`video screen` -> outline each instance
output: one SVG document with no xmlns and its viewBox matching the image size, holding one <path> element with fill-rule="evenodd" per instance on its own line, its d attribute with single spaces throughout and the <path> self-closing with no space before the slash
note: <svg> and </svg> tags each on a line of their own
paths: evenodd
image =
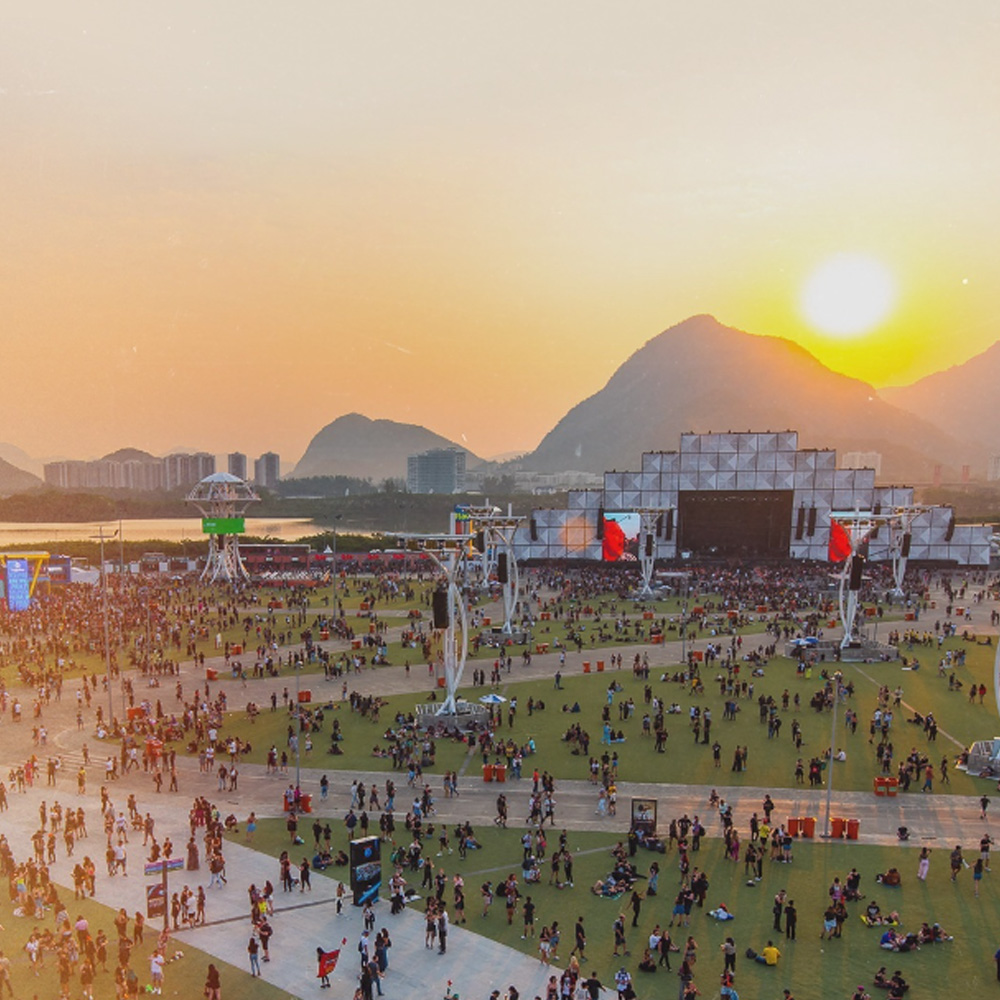
<svg viewBox="0 0 1000 1000">
<path fill-rule="evenodd" d="M 605 512 L 604 517 L 602 548 L 602 559 L 607 562 L 628 561 L 637 561 L 641 520 L 640 515 L 635 512 Z"/>
</svg>

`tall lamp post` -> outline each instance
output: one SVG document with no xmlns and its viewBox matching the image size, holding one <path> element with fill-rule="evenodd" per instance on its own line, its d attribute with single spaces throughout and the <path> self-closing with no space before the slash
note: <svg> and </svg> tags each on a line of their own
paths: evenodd
<svg viewBox="0 0 1000 1000">
<path fill-rule="evenodd" d="M 111 536 L 105 536 L 103 526 L 99 526 L 97 535 L 90 538 L 99 540 L 100 544 L 103 626 L 109 711 L 107 723 L 110 731 L 113 721 L 113 701 L 110 646 L 108 620 L 107 581 L 105 558 L 105 540 L 113 540 L 118 533 L 117 529 Z"/>
<path fill-rule="evenodd" d="M 337 551 L 337 527 L 336 522 L 342 519 L 343 514 L 338 514 L 333 517 L 334 523 L 332 527 L 333 533 L 333 569 L 334 599 L 336 600 L 338 582 Z"/>
<path fill-rule="evenodd" d="M 842 696 L 842 672 L 838 670 L 833 673 L 833 699 L 830 746 L 827 767 L 827 791 L 825 809 L 825 837 L 832 837 L 831 822 L 833 782 L 833 769 L 835 749 L 838 706 Z"/>
<path fill-rule="evenodd" d="M 301 731 L 300 702 L 299 698 L 300 688 L 300 679 L 302 666 L 298 664 L 294 666 L 296 679 L 295 689 L 296 699 L 293 711 L 293 715 L 295 722 L 295 761 L 296 773 L 295 786 L 296 790 L 300 789 L 300 751 Z"/>
</svg>

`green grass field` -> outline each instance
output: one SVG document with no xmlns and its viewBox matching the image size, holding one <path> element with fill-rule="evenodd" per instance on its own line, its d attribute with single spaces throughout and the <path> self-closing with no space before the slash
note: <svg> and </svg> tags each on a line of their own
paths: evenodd
<svg viewBox="0 0 1000 1000">
<path fill-rule="evenodd" d="M 551 679 L 517 682 L 519 666 L 515 665 L 500 689 L 507 697 L 518 697 L 518 710 L 513 728 L 507 727 L 507 710 L 499 734 L 521 745 L 534 738 L 542 766 L 560 779 L 587 778 L 587 759 L 574 755 L 562 738 L 570 725 L 579 722 L 592 734 L 590 753 L 617 752 L 620 778 L 724 786 L 792 787 L 796 758 L 823 754 L 830 742 L 831 714 L 808 708 L 809 697 L 822 686 L 819 678 L 797 676 L 793 661 L 778 657 L 755 682 L 754 700 L 742 699 L 736 721 L 722 721 L 723 702 L 711 668 L 705 669 L 705 694 L 693 696 L 682 684 L 659 681 L 669 665 L 654 663 L 649 684 L 656 696 L 681 706 L 682 713 L 665 717 L 669 736 L 666 754 L 655 754 L 652 739 L 641 735 L 645 683 L 626 670 L 565 676 L 562 690 L 555 690 Z M 935 742 L 929 741 L 921 728 L 903 721 L 910 713 L 898 708 L 892 737 L 897 760 L 915 747 L 928 753 L 936 766 L 945 755 L 952 760 L 959 748 L 949 735 L 965 746 L 995 729 L 991 705 L 970 705 L 964 692 L 992 669 L 991 647 L 969 646 L 968 666 L 956 672 L 966 683 L 961 692 L 951 692 L 936 670 L 903 671 L 899 663 L 842 665 L 845 679 L 854 681 L 855 693 L 849 704 L 860 716 L 856 734 L 848 733 L 841 710 L 835 740 L 847 752 L 847 763 L 836 763 L 836 787 L 843 790 L 868 790 L 879 771 L 873 748 L 868 742 L 868 725 L 879 683 L 904 687 L 903 700 L 924 713 L 933 708 L 942 730 Z M 301 684 L 312 691 L 315 704 L 330 704 L 323 730 L 313 736 L 314 750 L 301 758 L 304 767 L 333 771 L 362 770 L 391 771 L 391 761 L 371 755 L 397 712 L 411 713 L 419 695 L 390 696 L 377 724 L 352 712 L 340 699 L 340 682 L 305 675 Z M 263 711 L 251 727 L 240 712 L 231 721 L 254 746 L 249 760 L 263 765 L 269 745 L 286 748 L 289 719 L 279 700 L 279 712 Z M 786 688 L 792 697 L 798 692 L 802 707 L 781 712 L 784 724 L 779 738 L 770 740 L 757 712 L 756 697 L 762 693 L 779 699 Z M 464 768 L 470 777 L 478 776 L 479 757 L 470 758 L 465 743 L 438 740 L 435 773 Z M 692 705 L 713 710 L 712 739 L 722 744 L 721 767 L 715 768 L 710 744 L 695 744 L 687 712 Z M 626 742 L 603 748 L 601 714 L 611 683 L 616 684 L 611 726 L 625 732 Z M 953 769 L 949 786 L 935 780 L 935 793 L 981 794 L 985 784 Z M 332 718 L 338 718 L 344 737 L 341 757 L 326 754 Z M 730 770 L 735 745 L 749 748 L 748 769 L 740 773 Z M 619 721 L 618 704 L 631 697 L 636 706 L 632 719 Z M 791 741 L 792 721 L 798 719 L 804 740 L 798 752 Z M 544 702 L 546 709 L 527 715 L 527 699 Z M 465 696 L 474 701 L 488 689 L 464 688 Z M 280 693 L 289 681 L 277 677 L 274 688 Z M 580 714 L 561 711 L 579 702 Z"/>
<path fill-rule="evenodd" d="M 996 977 L 992 957 L 1000 941 L 999 874 L 986 875 L 979 900 L 974 898 L 971 872 L 965 871 L 954 886 L 949 880 L 946 848 L 934 849 L 927 883 L 916 880 L 917 851 L 910 848 L 885 848 L 845 844 L 796 843 L 791 864 L 765 863 L 763 881 L 748 887 L 743 864 L 722 860 L 721 840 L 707 839 L 691 862 L 705 870 L 711 883 L 704 910 L 694 909 L 689 928 L 673 929 L 675 943 L 682 944 L 690 932 L 699 945 L 696 981 L 704 997 L 717 997 L 722 961 L 718 946 L 730 934 L 738 946 L 736 986 L 742 998 L 778 999 L 787 987 L 799 998 L 847 1000 L 859 982 L 871 986 L 873 972 L 881 965 L 900 970 L 912 985 L 911 997 L 947 997 L 959 981 L 967 997 L 991 996 Z M 663 969 L 649 975 L 635 970 L 647 937 L 654 924 L 668 925 L 678 881 L 676 850 L 664 856 L 642 851 L 634 858 L 639 873 L 647 876 L 652 860 L 660 861 L 659 895 L 642 900 L 638 929 L 632 930 L 628 894 L 616 900 L 597 897 L 588 888 L 610 870 L 611 834 L 570 832 L 568 842 L 575 855 L 574 888 L 548 886 L 548 867 L 543 863 L 542 884 L 521 887 L 537 904 L 536 930 L 558 919 L 561 928 L 560 965 L 569 957 L 575 920 L 582 915 L 588 935 L 586 971 L 594 969 L 606 984 L 623 963 L 632 972 L 640 998 L 672 996 L 678 980 Z M 429 842 L 430 860 L 450 877 L 445 901 L 452 904 L 451 877 L 460 871 L 466 884 L 467 928 L 535 956 L 538 941 L 522 941 L 520 912 L 508 927 L 503 903 L 497 900 L 484 918 L 478 887 L 487 879 L 495 882 L 520 869 L 520 828 L 503 831 L 489 825 L 475 830 L 483 845 L 461 862 L 457 852 L 436 858 L 436 837 Z M 884 910 L 899 910 L 902 930 L 918 930 L 922 921 L 938 922 L 955 940 L 899 955 L 879 949 L 880 930 L 864 926 L 858 915 L 873 897 Z M 822 916 L 834 876 L 844 879 L 852 865 L 860 870 L 866 901 L 848 904 L 851 915 L 840 939 L 821 941 Z M 799 913 L 797 941 L 787 941 L 772 932 L 771 904 L 778 889 L 786 889 Z M 275 856 L 288 845 L 288 836 L 280 819 L 260 822 L 255 846 Z M 768 969 L 744 958 L 747 946 L 759 951 L 771 936 L 783 953 L 778 969 Z M 627 915 L 629 958 L 613 958 L 612 922 L 620 911 Z M 896 864 L 903 874 L 903 887 L 892 891 L 875 884 L 875 874 Z M 719 923 L 707 914 L 722 902 L 737 916 L 733 922 Z M 334 846 L 347 844 L 342 823 L 335 828 Z M 408 873 L 409 882 L 420 891 L 420 873 Z M 557 831 L 548 834 L 549 851 L 558 843 Z M 346 877 L 346 869 L 330 868 L 332 877 Z M 306 848 L 311 855 L 312 834 L 305 828 Z M 392 924 L 386 908 L 378 921 Z M 388 849 L 383 851 L 384 872 L 388 866 Z M 644 894 L 645 879 L 636 883 Z"/>
</svg>

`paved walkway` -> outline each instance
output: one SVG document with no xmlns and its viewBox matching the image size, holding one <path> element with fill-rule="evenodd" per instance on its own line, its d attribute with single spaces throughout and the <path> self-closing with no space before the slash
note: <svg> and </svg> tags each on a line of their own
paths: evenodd
<svg viewBox="0 0 1000 1000">
<path fill-rule="evenodd" d="M 480 998 L 513 982 L 527 999 L 541 993 L 549 972 L 535 960 L 460 927 L 453 927 L 446 957 L 424 948 L 422 915 L 409 910 L 392 919 L 383 908 L 376 925 L 389 927 L 393 942 L 389 977 L 383 985 L 388 997 L 441 997 L 450 978 L 464 997 Z M 350 996 L 357 966 L 356 944 L 360 934 L 360 912 L 348 905 L 338 919 L 332 901 L 337 882 L 314 874 L 312 894 L 279 894 L 274 922 L 273 961 L 262 966 L 265 978 L 297 998 L 316 995 L 315 948 L 334 948 L 347 937 L 342 967 L 335 972 L 333 996 Z M 858 818 L 864 843 L 896 844 L 896 827 L 906 824 L 913 832 L 913 846 L 977 840 L 982 827 L 977 800 L 968 797 L 905 795 L 893 800 L 875 799 L 870 793 L 834 792 L 833 815 Z M 157 820 L 157 837 L 169 834 L 178 845 L 187 842 L 187 810 L 194 794 L 203 794 L 242 820 L 252 808 L 261 817 L 277 815 L 285 779 L 265 775 L 261 767 L 242 766 L 239 793 L 218 793 L 214 775 L 199 774 L 195 760 L 179 759 L 182 794 L 150 794 L 148 778 L 139 773 L 122 778 L 111 787 L 114 801 L 123 808 L 128 792 L 136 792 L 142 812 L 150 811 Z M 227 846 L 227 887 L 208 891 L 208 926 L 178 933 L 177 937 L 237 967 L 247 969 L 246 945 L 249 931 L 247 885 L 269 878 L 279 885 L 276 861 L 242 844 Z M 619 786 L 620 802 L 639 795 L 658 798 L 661 816 L 700 814 L 711 836 L 718 832 L 717 818 L 709 816 L 708 787 L 623 781 Z M 627 830 L 626 809 L 616 817 L 596 818 L 594 788 L 586 781 L 559 781 L 557 824 L 575 830 L 610 829 L 624 836 Z M 73 767 L 63 772 L 58 789 L 37 786 L 24 795 L 11 795 L 11 808 L 4 816 L 4 829 L 11 842 L 25 844 L 36 826 L 40 800 L 77 802 Z M 498 786 L 478 780 L 477 758 L 473 756 L 458 799 L 437 798 L 438 820 L 452 823 L 466 818 L 479 825 L 491 823 Z M 139 863 L 140 848 L 132 844 L 129 878 L 98 877 L 97 900 L 113 908 L 144 909 L 144 880 Z M 416 666 L 408 678 L 402 666 L 365 671 L 348 679 L 354 690 L 383 693 L 427 692 L 428 677 Z M 75 727 L 75 700 L 72 684 L 62 703 L 45 709 L 51 738 L 47 751 L 76 756 L 84 738 Z M 826 792 L 803 789 L 772 790 L 777 816 L 817 816 L 822 833 Z M 317 802 L 317 816 L 341 819 L 348 806 L 346 788 L 352 778 L 383 782 L 385 772 L 336 773 L 334 792 L 326 803 Z M 0 729 L 0 752 L 10 765 L 32 753 L 29 724 L 13 725 L 5 721 Z M 264 704 L 277 681 L 270 679 L 225 685 L 230 707 L 239 710 L 250 699 Z M 552 676 L 559 667 L 558 654 L 534 655 L 528 668 L 516 663 L 505 684 Z M 764 788 L 723 789 L 741 824 L 763 801 Z M 663 647 L 625 646 L 616 649 L 628 664 L 635 652 L 649 652 L 659 663 L 677 663 L 680 643 Z M 171 892 L 185 884 L 208 883 L 207 871 L 171 873 Z M 515 825 L 528 791 L 512 781 L 506 788 Z M 188 663 L 180 676 L 186 690 L 203 683 L 204 674 Z M 95 831 L 79 849 L 103 857 L 103 837 Z M 68 886 L 70 865 L 62 855 L 53 868 L 55 881 Z M 597 658 L 594 653 L 568 653 L 565 671 L 580 670 L 579 660 Z M 974 627 L 985 633 L 989 606 L 975 609 Z M 88 809 L 96 807 L 97 769 L 92 767 Z M 318 782 L 319 770 L 303 769 L 303 786 Z M 330 683 L 331 693 L 339 693 L 340 680 Z M 172 683 L 160 690 L 173 699 Z M 224 979 L 227 996 L 232 996 L 232 984 Z M 310 677 L 310 685 L 326 683 Z"/>
</svg>

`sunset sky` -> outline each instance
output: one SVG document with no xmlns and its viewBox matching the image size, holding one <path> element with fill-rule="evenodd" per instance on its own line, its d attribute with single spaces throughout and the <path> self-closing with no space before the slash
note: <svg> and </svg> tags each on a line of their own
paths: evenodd
<svg viewBox="0 0 1000 1000">
<path fill-rule="evenodd" d="M 485 456 L 533 447 L 570 407 L 603 386 L 616 367 L 648 339 L 694 313 L 710 312 L 730 326 L 794 338 L 832 367 L 880 385 L 902 384 L 975 355 L 996 341 L 1000 255 L 1000 4 L 984 2 L 632 2 L 377 2 L 51 3 L 21 4 L 0 35 L 0 285 L 3 344 L 0 438 L 39 456 L 90 457 L 127 444 L 161 454 L 174 447 L 280 453 L 289 468 L 319 428 L 347 411 L 423 424 Z M 849 339 L 823 332 L 802 306 L 805 285 L 821 264 L 846 254 L 862 255 L 890 277 L 886 319 Z"/>
</svg>

